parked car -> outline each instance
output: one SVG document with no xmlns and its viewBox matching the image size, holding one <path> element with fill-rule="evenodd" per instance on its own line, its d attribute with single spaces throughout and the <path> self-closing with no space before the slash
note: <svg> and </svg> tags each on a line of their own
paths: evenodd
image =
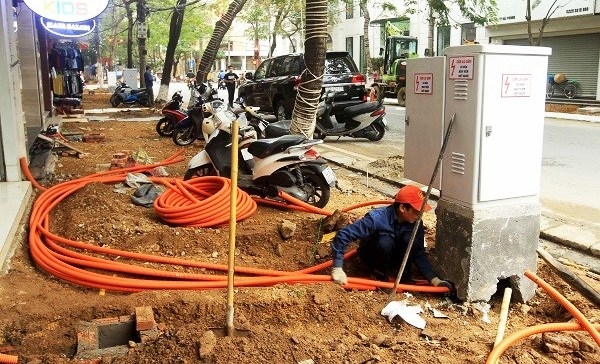
<svg viewBox="0 0 600 364">
<path fill-rule="evenodd" d="M 278 120 L 289 119 L 293 110 L 302 71 L 306 68 L 303 54 L 295 53 L 267 59 L 263 61 L 255 72 L 246 74 L 246 83 L 238 88 L 238 96 L 243 97 L 246 104 L 255 107 L 259 107 L 261 111 L 274 113 Z M 336 114 L 347 106 L 358 104 L 366 101 L 367 97 L 365 86 L 365 76 L 359 72 L 357 66 L 348 52 L 327 52 L 326 56 L 323 83 L 323 93 L 327 90 L 336 91 L 343 91 L 336 94 L 336 106 L 332 113 Z"/>
</svg>

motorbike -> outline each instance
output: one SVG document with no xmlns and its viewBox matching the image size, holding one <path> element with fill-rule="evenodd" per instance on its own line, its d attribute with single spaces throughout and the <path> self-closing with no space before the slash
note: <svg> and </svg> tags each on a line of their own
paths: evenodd
<svg viewBox="0 0 600 364">
<path fill-rule="evenodd" d="M 165 137 L 172 135 L 176 125 L 188 116 L 186 111 L 181 108 L 183 102 L 182 91 L 176 91 L 173 95 L 170 101 L 165 104 L 162 109 L 162 113 L 163 117 L 157 122 L 156 126 L 156 130 L 159 135 Z"/>
<path fill-rule="evenodd" d="M 172 134 L 171 136 L 173 141 L 176 145 L 183 146 L 189 145 L 198 139 L 203 139 L 200 127 L 196 126 L 193 119 L 189 117 L 189 111 L 187 116 L 174 125 Z M 222 99 L 218 98 L 217 90 L 213 88 L 210 83 L 202 83 L 193 91 L 192 100 L 193 103 L 190 109 L 203 105 L 205 103 L 211 103 L 213 110 L 220 110 L 227 107 L 227 105 Z"/>
<path fill-rule="evenodd" d="M 128 105 L 139 104 L 143 106 L 149 106 L 150 104 L 149 96 L 147 91 L 145 88 L 135 89 L 132 88 L 122 81 L 116 88 L 110 98 L 110 104 L 114 107 L 118 107 L 122 103 Z"/>
<path fill-rule="evenodd" d="M 244 111 L 237 115 L 231 110 L 222 110 L 212 113 L 208 111 L 201 112 L 190 110 L 192 117 L 202 124 L 202 130 L 207 142 L 203 149 L 190 160 L 184 175 L 184 181 L 195 177 L 214 175 L 230 177 L 231 171 L 231 134 L 232 122 L 237 119 L 240 124 L 238 154 L 238 187 L 251 195 L 276 199 L 282 191 L 311 205 L 322 208 L 328 203 L 330 196 L 330 188 L 335 186 L 336 180 L 334 172 L 324 159 L 312 147 L 324 141 L 309 138 L 299 135 L 287 135 L 276 138 L 257 140 L 255 129 L 249 125 Z M 202 108 L 211 108 L 210 103 L 206 103 Z M 201 119 L 206 114 L 211 114 L 211 116 Z"/>
<path fill-rule="evenodd" d="M 382 139 L 388 129 L 385 108 L 383 104 L 383 100 L 363 103 L 346 107 L 343 111 L 335 115 L 330 114 L 335 105 L 335 93 L 327 92 L 317 106 L 317 114 L 316 124 L 313 136 L 318 139 L 324 139 L 328 136 L 363 138 L 373 141 L 378 141 Z M 264 136 L 268 138 L 289 134 L 291 120 L 283 120 L 265 125 Z"/>
</svg>

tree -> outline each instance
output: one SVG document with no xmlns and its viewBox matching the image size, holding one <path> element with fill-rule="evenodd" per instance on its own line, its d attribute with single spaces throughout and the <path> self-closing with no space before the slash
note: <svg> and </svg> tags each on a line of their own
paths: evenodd
<svg viewBox="0 0 600 364">
<path fill-rule="evenodd" d="M 534 0 L 534 4 L 531 4 L 531 0 L 527 0 L 526 19 L 527 23 L 528 39 L 530 45 L 535 46 L 539 46 L 542 40 L 545 28 L 549 22 L 553 14 L 562 6 L 557 4 L 558 0 L 554 0 L 548 9 L 544 17 L 541 21 L 540 27 L 538 30 L 538 35 L 534 38 L 532 28 L 532 17 L 531 13 L 533 8 L 539 7 L 541 0 Z"/>
<path fill-rule="evenodd" d="M 216 22 L 214 30 L 207 46 L 201 58 L 199 67 L 196 78 L 199 82 L 205 82 L 212 65 L 215 61 L 218 50 L 224 36 L 229 29 L 235 16 L 240 12 L 247 0 L 233 0 L 229 5 L 226 13 Z"/>
<path fill-rule="evenodd" d="M 291 121 L 290 133 L 304 135 L 307 137 L 312 137 L 316 122 L 316 110 L 319 100 L 322 87 L 326 50 L 328 15 L 327 8 L 328 3 L 327 0 L 306 0 L 305 53 L 304 57 L 306 68 L 302 73 Z"/>
<path fill-rule="evenodd" d="M 445 26 L 450 24 L 450 15 L 452 7 L 457 7 L 463 16 L 475 24 L 482 25 L 495 22 L 497 17 L 497 6 L 495 0 L 427 0 L 428 5 L 427 10 L 429 14 L 429 33 L 428 46 L 430 56 L 434 54 L 433 34 L 436 25 L 441 26 Z M 415 13 L 420 10 L 415 7 L 419 4 L 413 0 L 405 0 L 405 4 L 407 8 L 407 13 Z"/>
<path fill-rule="evenodd" d="M 364 49 L 362 50 L 364 59 L 366 60 L 366 73 L 368 74 L 372 73 L 372 66 L 370 54 L 370 42 L 368 29 L 370 24 L 370 16 L 367 5 L 367 0 L 361 0 L 359 4 L 361 11 L 362 9 L 364 20 L 363 25 L 363 29 Z"/>
<path fill-rule="evenodd" d="M 253 41 L 253 46 L 258 48 L 260 39 L 266 39 L 269 34 L 269 24 L 264 21 L 270 18 L 270 6 L 269 0 L 250 0 L 253 2 L 250 7 L 246 7 L 240 14 L 239 18 L 249 25 L 249 29 L 246 29 L 245 35 Z"/>
<path fill-rule="evenodd" d="M 160 88 L 157 97 L 157 101 L 161 102 L 167 99 L 168 87 L 171 77 L 171 70 L 177 45 L 181 34 L 182 26 L 185 13 L 186 5 L 187 0 L 178 0 L 176 5 L 171 14 L 169 38 L 166 50 L 165 61 L 163 65 Z"/>
</svg>

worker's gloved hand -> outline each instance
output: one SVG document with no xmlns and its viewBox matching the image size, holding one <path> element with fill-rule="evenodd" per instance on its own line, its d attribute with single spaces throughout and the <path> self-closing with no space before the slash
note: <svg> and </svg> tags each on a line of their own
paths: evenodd
<svg viewBox="0 0 600 364">
<path fill-rule="evenodd" d="M 436 277 L 431 280 L 431 284 L 437 287 L 445 287 L 447 288 L 452 292 L 454 288 L 450 282 L 443 280 L 437 277 Z"/>
<path fill-rule="evenodd" d="M 449 292 L 446 295 L 451 301 L 455 303 L 459 303 L 463 301 L 458 297 L 457 291 L 455 285 L 451 282 L 450 282 L 436 277 L 431 280 L 431 284 L 438 287 L 444 287 L 448 288 Z"/>
<path fill-rule="evenodd" d="M 348 282 L 347 276 L 342 267 L 334 267 L 333 269 L 332 267 L 331 277 L 332 275 L 333 282 L 342 285 L 346 285 Z"/>
</svg>

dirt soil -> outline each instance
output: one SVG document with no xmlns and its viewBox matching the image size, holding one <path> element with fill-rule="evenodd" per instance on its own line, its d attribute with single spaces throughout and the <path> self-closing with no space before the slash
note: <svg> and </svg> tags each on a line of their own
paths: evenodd
<svg viewBox="0 0 600 364">
<path fill-rule="evenodd" d="M 223 288 L 198 290 L 150 290 L 139 292 L 119 292 L 82 286 L 57 277 L 36 264 L 27 242 L 28 224 L 26 218 L 22 224 L 21 244 L 17 246 L 8 274 L 0 277 L 0 354 L 18 356 L 20 363 L 82 363 L 77 357 L 78 341 L 87 339 L 79 330 L 82 322 L 133 315 L 137 307 L 152 307 L 156 324 L 154 336 L 142 343 L 133 332 L 116 338 L 115 331 L 104 332 L 103 344 L 128 346 L 125 355 L 115 355 L 108 349 L 102 358 L 88 363 L 455 363 L 485 363 L 493 346 L 499 322 L 502 289 L 487 303 L 453 303 L 440 294 L 428 293 L 396 294 L 396 300 L 407 299 L 409 304 L 422 306 L 427 324 L 425 333 L 396 317 L 392 322 L 380 314 L 388 299 L 388 294 L 375 290 L 346 290 L 330 282 L 309 284 L 289 283 L 263 287 L 236 288 L 234 299 L 234 327 L 249 330 L 249 335 L 215 336 L 211 328 L 224 328 L 227 321 L 227 290 Z M 114 183 L 91 183 L 60 202 L 49 214 L 49 227 L 54 234 L 91 245 L 189 261 L 228 265 L 228 227 L 198 228 L 171 226 L 162 221 L 155 210 L 134 205 L 130 198 L 133 188 L 117 194 Z M 305 269 L 330 259 L 328 243 L 319 243 L 322 215 L 259 206 L 255 213 L 237 224 L 235 266 L 291 271 Z M 67 153 L 58 156 L 54 177 L 42 182 L 46 187 L 86 176 L 107 168 L 114 154 L 123 150 L 146 152 L 155 161 L 160 161 L 180 150 L 170 139 L 159 137 L 154 129 L 155 123 L 135 120 L 153 113 L 147 110 L 117 114 L 129 120 L 62 124 L 62 132 L 102 133 L 106 139 L 102 142 L 72 142 L 75 146 L 89 154 L 83 158 Z M 600 363 L 600 348 L 586 332 L 562 333 L 532 335 L 517 342 L 502 355 L 502 363 Z M 539 288 L 528 303 L 511 303 L 505 336 L 535 325 L 573 321 L 571 314 Z M 345 191 L 334 190 L 326 210 L 333 211 L 361 202 L 387 198 L 361 184 L 356 175 L 336 167 L 337 177 L 345 183 Z M 539 260 L 538 275 L 565 296 L 593 323 L 600 324 L 600 310 L 555 274 L 543 261 Z M 70 248 L 75 251 L 141 267 L 158 268 L 180 273 L 208 274 L 225 276 L 227 272 L 132 260 L 119 256 L 94 254 L 87 250 Z M 198 141 L 184 149 L 185 161 L 164 167 L 171 177 L 182 177 L 187 162 L 203 145 Z M 84 95 L 83 108 L 108 107 L 108 94 Z M 429 212 L 424 219 L 427 230 L 428 249 L 435 250 L 435 215 Z M 281 237 L 277 227 L 284 219 L 297 225 L 295 234 L 287 240 Z M 350 258 L 345 267 L 350 276 L 366 276 L 358 258 Z M 586 276 L 582 269 L 570 265 L 571 270 L 599 292 L 600 282 Z M 103 273 L 107 276 L 141 278 L 137 275 L 106 272 L 99 269 L 82 274 Z M 435 318 L 425 304 L 433 306 L 449 318 Z M 355 217 L 364 214 L 368 208 L 353 210 Z M 395 163 L 377 163 L 395 169 Z M 318 272 L 328 277 L 329 268 Z M 104 278 L 103 283 L 110 284 L 112 278 Z"/>
</svg>

